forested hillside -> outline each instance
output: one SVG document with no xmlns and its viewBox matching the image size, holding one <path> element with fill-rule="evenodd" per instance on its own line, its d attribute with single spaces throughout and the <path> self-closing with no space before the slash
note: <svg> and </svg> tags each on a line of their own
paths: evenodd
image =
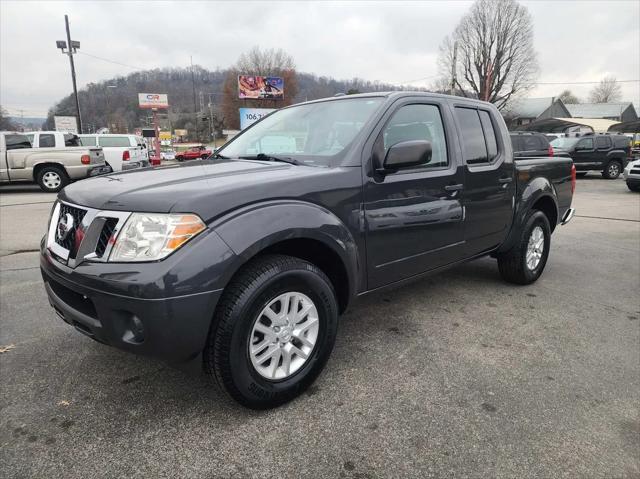
<svg viewBox="0 0 640 479">
<path fill-rule="evenodd" d="M 169 68 L 138 72 L 103 82 L 90 84 L 79 91 L 84 130 L 93 131 L 108 125 L 112 131 L 123 132 L 148 125 L 150 112 L 139 108 L 137 93 L 142 92 L 167 93 L 170 105 L 168 113 L 162 120 L 164 128 L 185 128 L 190 131 L 194 131 L 196 116 L 193 112 L 198 111 L 199 130 L 204 134 L 209 128 L 208 120 L 201 119 L 209 116 L 209 102 L 212 106 L 218 129 L 237 126 L 237 118 L 224 118 L 222 106 L 224 102 L 224 85 L 227 75 L 235 75 L 235 70 L 222 70 L 210 71 L 196 65 L 193 70 L 193 80 L 195 84 L 195 106 L 191 68 Z M 331 96 L 341 92 L 346 93 L 397 90 L 401 87 L 361 79 L 341 80 L 304 73 L 294 73 L 296 92 L 293 98 L 287 96 L 287 85 L 285 85 L 286 104 Z M 53 115 L 75 115 L 75 105 L 71 94 L 50 109 L 44 128 L 53 129 Z M 273 107 L 273 102 L 269 101 L 264 107 Z M 231 115 L 233 110 L 226 109 L 227 115 Z"/>
</svg>

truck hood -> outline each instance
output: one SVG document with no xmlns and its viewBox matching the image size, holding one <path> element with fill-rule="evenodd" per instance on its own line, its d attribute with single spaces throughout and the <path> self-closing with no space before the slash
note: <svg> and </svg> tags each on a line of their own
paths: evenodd
<svg viewBox="0 0 640 479">
<path fill-rule="evenodd" d="M 198 213 L 206 222 L 225 212 L 244 204 L 266 199 L 300 195 L 302 190 L 299 186 L 303 177 L 325 175 L 330 168 L 323 168 L 263 161 L 241 160 L 201 160 L 184 164 L 134 170 L 87 179 L 67 186 L 59 195 L 60 199 L 77 205 L 106 210 L 167 213 L 171 212 Z"/>
</svg>

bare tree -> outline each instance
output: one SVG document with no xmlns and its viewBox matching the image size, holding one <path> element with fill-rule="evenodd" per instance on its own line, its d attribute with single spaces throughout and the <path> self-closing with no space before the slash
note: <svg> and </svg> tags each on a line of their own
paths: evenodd
<svg viewBox="0 0 640 479">
<path fill-rule="evenodd" d="M 461 20 L 453 33 L 444 40 L 440 48 L 439 66 L 443 77 L 450 77 L 453 65 L 455 47 L 457 46 L 456 76 L 455 85 L 463 96 L 474 97 L 493 103 L 500 109 L 504 108 L 511 98 L 531 88 L 538 72 L 537 56 L 533 46 L 533 27 L 531 17 L 527 9 L 514 0 L 477 0 L 466 15 Z"/>
<path fill-rule="evenodd" d="M 239 129 L 239 107 L 260 108 L 278 108 L 292 104 L 298 92 L 295 64 L 293 57 L 281 49 L 270 49 L 262 50 L 257 46 L 246 52 L 241 54 L 235 66 L 228 71 L 223 88 L 223 103 L 222 107 L 225 127 L 232 129 Z M 237 78 L 239 74 L 284 77 L 284 100 L 267 100 L 263 99 L 253 100 L 240 100 L 238 96 Z"/>
<path fill-rule="evenodd" d="M 0 107 L 0 130 L 6 130 L 10 131 L 18 129 L 17 128 L 13 121 L 9 118 L 7 113 L 5 109 L 1 106 Z"/>
<path fill-rule="evenodd" d="M 592 89 L 589 95 L 589 101 L 592 103 L 606 103 L 619 101 L 622 95 L 621 88 L 615 77 L 609 76 L 601 80 L 599 84 Z"/>
<path fill-rule="evenodd" d="M 563 91 L 555 98 L 562 100 L 563 103 L 568 104 L 576 104 L 580 103 L 580 101 L 578 97 L 573 94 L 570 90 L 567 89 Z"/>
</svg>

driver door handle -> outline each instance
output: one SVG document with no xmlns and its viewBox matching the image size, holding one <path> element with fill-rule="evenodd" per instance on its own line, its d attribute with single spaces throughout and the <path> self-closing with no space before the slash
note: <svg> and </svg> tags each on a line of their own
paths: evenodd
<svg viewBox="0 0 640 479">
<path fill-rule="evenodd" d="M 463 184 L 455 184 L 451 185 L 448 185 L 444 187 L 444 190 L 449 192 L 458 191 L 463 189 Z"/>
<path fill-rule="evenodd" d="M 514 180 L 513 179 L 512 177 L 504 177 L 506 178 L 501 178 L 497 181 L 502 184 L 510 183 Z"/>
</svg>

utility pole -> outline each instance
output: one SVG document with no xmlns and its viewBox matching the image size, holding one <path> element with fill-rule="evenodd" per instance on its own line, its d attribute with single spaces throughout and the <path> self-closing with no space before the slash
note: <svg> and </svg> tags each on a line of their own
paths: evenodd
<svg viewBox="0 0 640 479">
<path fill-rule="evenodd" d="M 458 45 L 456 40 L 454 43 L 453 50 L 453 58 L 452 65 L 451 76 L 450 95 L 454 95 L 455 91 L 455 88 L 457 80 L 456 76 L 457 58 L 457 49 Z"/>
<path fill-rule="evenodd" d="M 195 126 L 196 131 L 195 134 L 196 141 L 199 142 L 198 116 L 196 95 L 195 82 L 194 69 L 193 65 L 192 56 L 190 56 L 191 66 L 192 85 L 193 91 L 194 110 Z"/>
<path fill-rule="evenodd" d="M 65 21 L 67 41 L 56 41 L 57 48 L 61 49 L 63 54 L 67 54 L 69 58 L 70 63 L 73 87 L 75 99 L 77 116 L 77 122 L 78 132 L 82 134 L 82 122 L 79 102 L 73 56 L 80 47 L 80 42 L 70 40 L 71 39 L 68 15 L 65 15 Z"/>
</svg>

